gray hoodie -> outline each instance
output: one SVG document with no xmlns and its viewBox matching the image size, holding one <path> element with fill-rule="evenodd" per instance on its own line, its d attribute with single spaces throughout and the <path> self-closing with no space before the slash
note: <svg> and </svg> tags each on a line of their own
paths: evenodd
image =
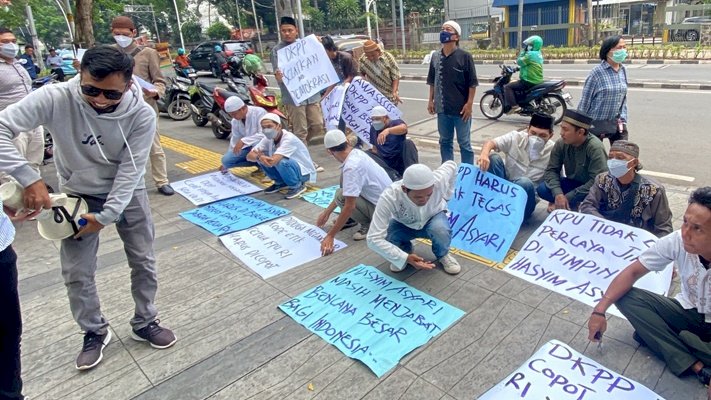
<svg viewBox="0 0 711 400">
<path fill-rule="evenodd" d="M 11 140 L 21 132 L 30 130 L 43 125 L 51 131 L 54 142 L 54 157 L 61 191 L 67 193 L 93 195 L 106 198 L 103 210 L 96 215 L 97 221 L 104 225 L 115 223 L 131 199 L 135 189 L 145 188 L 144 175 L 145 167 L 156 129 L 156 116 L 152 108 L 144 101 L 140 87 L 135 82 L 126 93 L 114 112 L 100 115 L 85 101 L 80 88 L 80 77 L 76 76 L 68 82 L 46 86 L 33 92 L 17 103 L 9 106 L 0 113 L 0 170 L 9 173 L 25 187 L 41 179 L 18 152 Z"/>
</svg>

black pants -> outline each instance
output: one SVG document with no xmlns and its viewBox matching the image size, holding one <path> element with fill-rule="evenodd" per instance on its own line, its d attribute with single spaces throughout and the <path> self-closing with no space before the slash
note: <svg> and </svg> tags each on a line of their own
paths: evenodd
<svg viewBox="0 0 711 400">
<path fill-rule="evenodd" d="M 522 80 L 518 80 L 507 84 L 504 88 L 505 101 L 506 109 L 509 109 L 514 106 L 518 105 L 517 96 L 517 92 L 525 92 L 529 87 L 536 86 L 528 82 Z"/>
<path fill-rule="evenodd" d="M 65 78 L 65 75 L 62 69 L 63 68 L 54 68 L 56 69 L 52 69 L 52 73 L 53 73 L 57 76 L 57 80 L 61 82 L 63 82 Z"/>
<path fill-rule="evenodd" d="M 11 246 L 0 252 L 0 400 L 10 400 L 23 399 L 22 392 L 20 343 L 21 339 L 22 326 L 19 297 L 17 288 L 18 284 L 18 277 L 16 263 L 17 257 Z"/>
</svg>

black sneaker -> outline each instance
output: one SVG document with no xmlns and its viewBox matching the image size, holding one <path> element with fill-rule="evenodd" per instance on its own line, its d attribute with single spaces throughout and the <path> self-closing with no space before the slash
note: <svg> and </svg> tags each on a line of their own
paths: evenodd
<svg viewBox="0 0 711 400">
<path fill-rule="evenodd" d="M 170 347 L 175 344 L 177 338 L 173 332 L 170 329 L 159 326 L 160 320 L 155 320 L 147 325 L 146 327 L 136 330 L 132 330 L 131 335 L 132 339 L 139 341 L 148 341 L 152 347 L 158 349 L 165 349 Z"/>
<path fill-rule="evenodd" d="M 286 187 L 285 185 L 281 184 L 276 184 L 276 183 L 271 185 L 264 190 L 264 193 L 268 194 L 272 194 L 277 192 Z"/>
<path fill-rule="evenodd" d="M 346 222 L 341 229 L 342 230 L 344 230 L 355 226 L 359 223 L 357 222 L 351 218 L 349 218 Z"/>
<path fill-rule="evenodd" d="M 75 365 L 76 369 L 81 370 L 88 370 L 94 367 L 100 363 L 103 357 L 103 350 L 110 341 L 111 339 L 111 331 L 107 329 L 106 334 L 101 335 L 91 332 L 87 332 L 84 336 L 84 343 L 81 351 L 77 357 Z"/>
<path fill-rule="evenodd" d="M 702 384 L 708 386 L 710 381 L 711 381 L 711 367 L 707 367 L 705 366 L 698 372 L 696 374 L 697 377 Z"/>
<path fill-rule="evenodd" d="M 171 196 L 175 194 L 175 192 L 173 188 L 168 184 L 161 186 L 158 188 L 158 192 L 166 196 Z"/>
</svg>

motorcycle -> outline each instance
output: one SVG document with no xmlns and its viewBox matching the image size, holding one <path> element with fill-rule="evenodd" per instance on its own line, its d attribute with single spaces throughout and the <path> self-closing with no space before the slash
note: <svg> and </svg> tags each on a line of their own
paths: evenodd
<svg viewBox="0 0 711 400">
<path fill-rule="evenodd" d="M 50 84 L 58 83 L 57 76 L 56 74 L 52 73 L 46 76 L 34 79 L 31 84 L 32 90 L 35 90 L 43 86 Z"/>
<path fill-rule="evenodd" d="M 197 73 L 195 69 L 191 67 L 184 68 L 178 65 L 179 64 L 174 64 L 174 70 L 177 77 L 180 77 L 188 79 L 191 81 L 191 84 L 195 84 L 194 83 L 197 78 Z"/>
<path fill-rule="evenodd" d="M 573 107 L 571 94 L 562 90 L 566 85 L 566 81 L 547 81 L 527 89 L 518 101 L 520 108 L 516 113 L 523 116 L 530 116 L 537 112 L 551 115 L 555 120 L 555 124 L 559 124 L 568 106 Z M 503 115 L 505 106 L 504 88 L 511 80 L 512 75 L 519 71 L 518 67 L 501 65 L 501 75 L 494 79 L 494 88 L 486 91 L 480 101 L 480 109 L 483 115 L 490 119 L 498 119 Z"/>
<path fill-rule="evenodd" d="M 165 94 L 157 101 L 157 105 L 160 112 L 165 112 L 174 120 L 181 121 L 191 117 L 191 103 L 190 88 L 193 84 L 193 80 L 179 76 L 169 79 L 169 84 L 166 88 Z"/>
</svg>

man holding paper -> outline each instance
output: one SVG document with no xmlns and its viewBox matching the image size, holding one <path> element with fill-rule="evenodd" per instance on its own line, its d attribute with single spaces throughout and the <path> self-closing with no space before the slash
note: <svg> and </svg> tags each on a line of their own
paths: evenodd
<svg viewBox="0 0 711 400">
<path fill-rule="evenodd" d="M 339 130 L 331 130 L 324 136 L 324 143 L 327 151 L 338 161 L 342 164 L 341 173 L 341 187 L 336 191 L 335 198 L 319 216 L 316 225 L 323 228 L 331 214 L 338 206 L 342 210 L 321 244 L 321 251 L 323 255 L 330 255 L 334 250 L 335 235 L 345 226 L 350 217 L 360 224 L 360 228 L 353 236 L 353 240 L 362 240 L 366 239 L 377 202 L 383 192 L 392 182 L 385 170 L 361 150 L 355 149 L 349 144 L 344 133 Z"/>
<path fill-rule="evenodd" d="M 413 252 L 412 239 L 423 238 L 431 240 L 433 254 L 448 274 L 458 274 L 461 268 L 458 262 L 449 252 L 452 233 L 447 217 L 447 202 L 453 195 L 458 166 L 450 159 L 434 171 L 422 164 L 414 164 L 406 169 L 401 180 L 395 182 L 384 190 L 378 201 L 367 238 L 368 246 L 391 263 L 390 268 L 391 272 L 400 272 L 410 265 L 417 269 L 431 270 L 436 265 Z"/>
<path fill-rule="evenodd" d="M 711 289 L 709 283 L 711 276 L 709 269 L 711 265 L 711 187 L 701 187 L 691 194 L 681 229 L 661 238 L 614 278 L 593 311 L 588 323 L 590 341 L 600 341 L 607 328 L 606 311 L 613 303 L 632 325 L 635 330 L 633 337 L 663 359 L 672 373 L 678 376 L 687 373 L 694 373 L 702 384 L 708 385 L 711 378 Z M 670 262 L 676 265 L 680 279 L 681 292 L 673 299 L 632 287 L 638 280 L 651 271 L 660 271 L 669 267 Z M 711 386 L 708 390 L 711 399 Z"/>
</svg>

